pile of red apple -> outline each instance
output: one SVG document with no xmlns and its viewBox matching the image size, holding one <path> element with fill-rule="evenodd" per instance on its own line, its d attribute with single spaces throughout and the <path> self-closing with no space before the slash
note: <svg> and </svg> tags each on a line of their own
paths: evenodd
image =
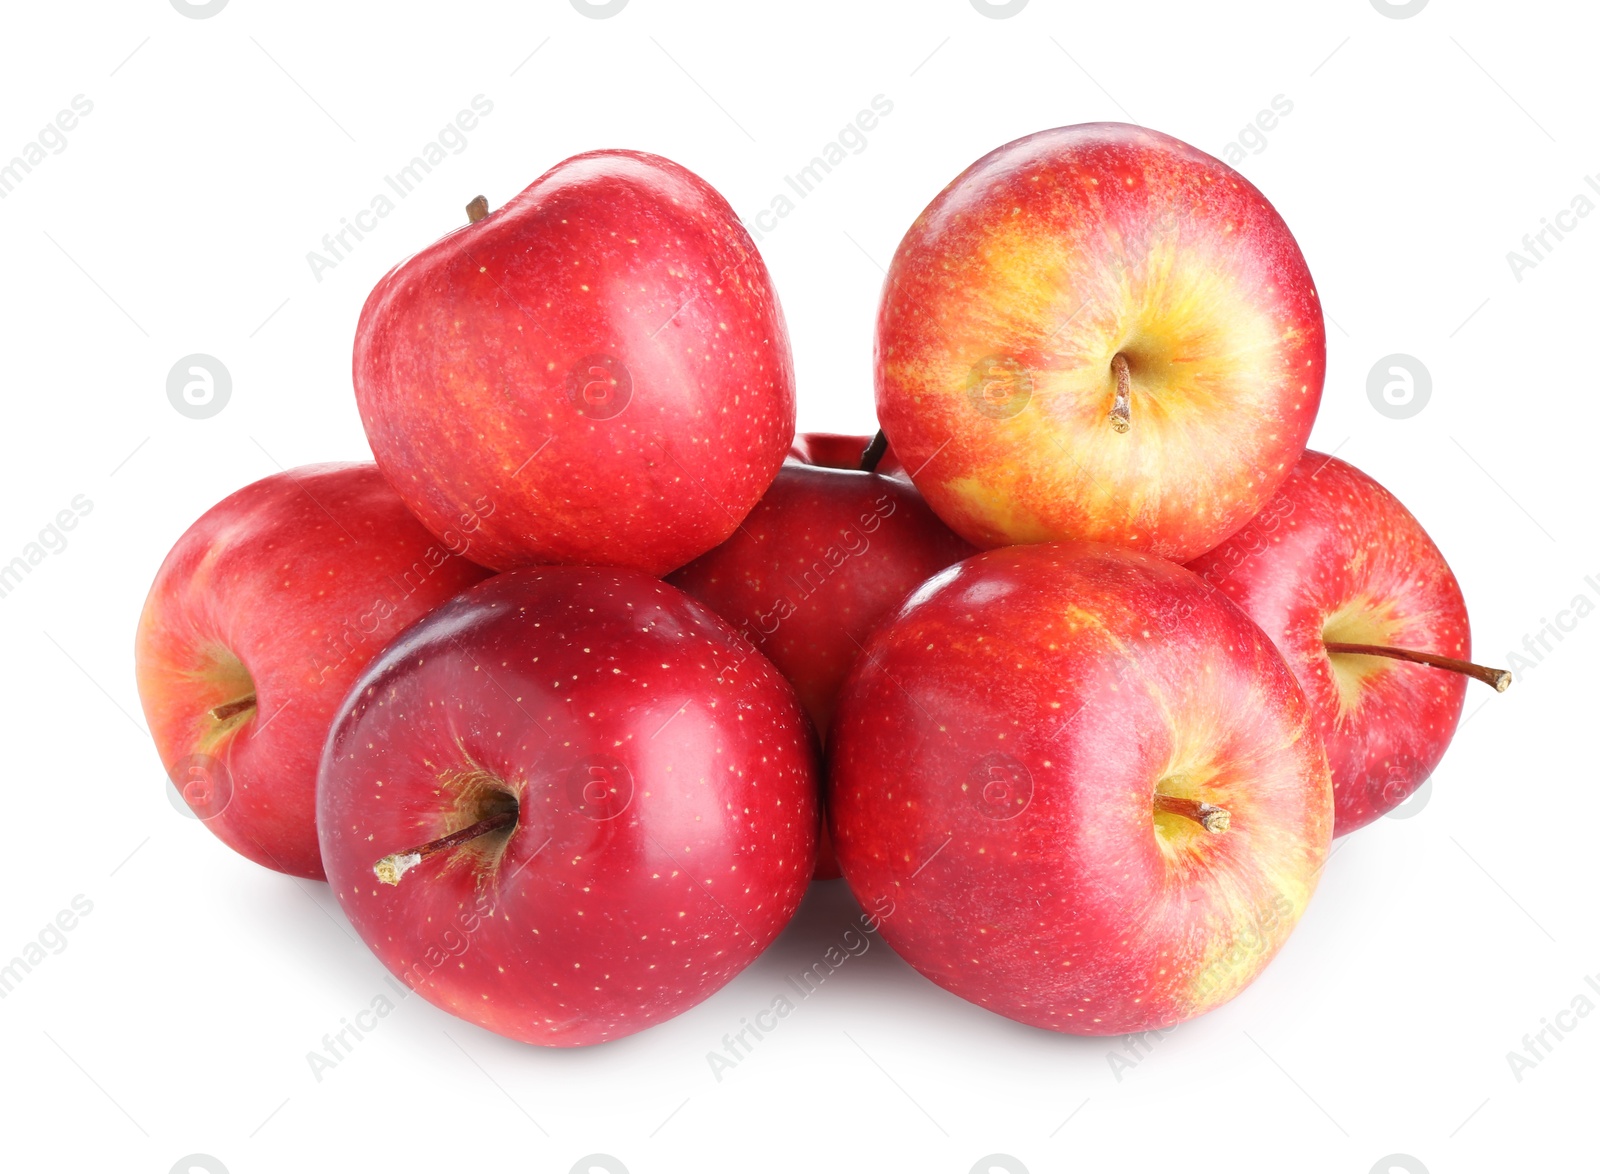
<svg viewBox="0 0 1600 1174">
<path fill-rule="evenodd" d="M 794 377 L 784 319 L 763 259 L 725 200 L 690 171 L 654 155 L 608 150 L 567 159 L 497 212 L 474 200 L 468 223 L 390 271 L 365 302 L 354 344 L 354 390 L 376 463 L 310 466 L 265 478 L 218 503 L 182 536 L 161 567 L 139 622 L 136 669 L 142 701 L 167 773 L 211 831 L 250 860 L 295 876 L 325 878 L 356 929 L 387 968 L 438 1006 L 509 1037 L 550 1046 L 594 1043 L 642 1030 L 701 1002 L 749 964 L 783 930 L 812 879 L 843 876 L 899 955 L 934 982 L 1001 1015 L 1061 1032 L 1107 1034 L 1167 1027 L 1229 1000 L 1261 972 L 1305 911 L 1334 837 L 1353 831 L 1402 802 L 1435 768 L 1458 723 L 1468 675 L 1505 689 L 1510 675 L 1471 664 L 1464 600 L 1447 563 L 1410 512 L 1367 475 L 1304 447 L 1323 392 L 1323 310 L 1296 241 L 1262 193 L 1225 164 L 1167 136 L 1132 126 L 1097 124 L 1050 130 L 1003 146 L 966 169 L 921 213 L 899 246 L 882 293 L 876 348 L 877 438 L 796 434 Z"/>
</svg>

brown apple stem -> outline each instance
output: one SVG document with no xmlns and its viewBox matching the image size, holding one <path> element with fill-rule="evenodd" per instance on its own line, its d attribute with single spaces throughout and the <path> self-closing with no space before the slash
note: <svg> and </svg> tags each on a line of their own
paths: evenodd
<svg viewBox="0 0 1600 1174">
<path fill-rule="evenodd" d="M 1131 374 L 1126 356 L 1119 352 L 1112 358 L 1112 368 L 1115 374 L 1117 389 L 1113 405 L 1110 412 L 1110 421 L 1114 430 L 1119 433 L 1127 433 L 1131 425 Z"/>
<path fill-rule="evenodd" d="M 472 200 L 466 207 L 466 211 L 469 218 L 469 223 L 474 224 L 488 216 L 489 209 L 486 197 L 480 194 Z"/>
<path fill-rule="evenodd" d="M 1434 667 L 1463 674 L 1492 686 L 1499 692 L 1505 692 L 1512 682 L 1511 671 L 1484 666 L 1458 659 L 1405 649 L 1377 645 L 1335 642 L 1325 642 L 1325 648 L 1330 653 L 1381 656 Z"/>
<path fill-rule="evenodd" d="M 215 707 L 209 711 L 210 717 L 219 723 L 256 707 L 257 697 L 253 693 L 242 698 Z"/>
<path fill-rule="evenodd" d="M 874 472 L 887 449 L 888 441 L 883 431 L 879 429 L 863 452 L 859 464 L 859 470 L 867 472 Z"/>
<path fill-rule="evenodd" d="M 391 854 L 375 862 L 374 871 L 380 882 L 397 886 L 405 872 L 433 854 L 454 848 L 514 823 L 518 817 L 515 809 L 499 812 L 464 828 L 421 845 Z"/>
<path fill-rule="evenodd" d="M 1199 823 L 1208 833 L 1219 834 L 1227 831 L 1232 820 L 1228 809 L 1198 800 L 1157 793 L 1154 798 L 1154 805 L 1157 810 L 1185 817 Z"/>
</svg>

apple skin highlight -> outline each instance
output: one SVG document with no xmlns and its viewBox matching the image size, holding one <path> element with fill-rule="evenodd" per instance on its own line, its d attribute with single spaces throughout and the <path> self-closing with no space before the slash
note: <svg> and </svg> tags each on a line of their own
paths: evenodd
<svg viewBox="0 0 1600 1174">
<path fill-rule="evenodd" d="M 490 574 L 468 559 L 472 536 L 456 533 L 449 547 L 420 526 L 372 463 L 310 465 L 270 476 L 237 491 L 208 511 L 185 532 L 163 562 L 144 605 L 136 636 L 135 665 L 141 703 L 164 766 L 182 793 L 193 767 L 208 790 L 196 812 L 219 838 L 252 861 L 291 875 L 323 878 L 315 824 L 315 783 L 322 747 L 343 696 L 369 661 L 401 630 L 456 593 Z M 254 703 L 219 719 L 213 712 L 248 699 Z"/>
<path fill-rule="evenodd" d="M 1334 783 L 1337 836 L 1358 829 L 1403 802 L 1436 768 L 1452 738 L 1462 712 L 1468 678 L 1457 673 L 1382 657 L 1327 652 L 1324 641 L 1402 647 L 1470 661 L 1470 624 L 1460 587 L 1443 556 L 1414 516 L 1377 481 L 1344 461 L 1308 449 L 1263 514 L 1264 519 L 1188 565 L 1205 581 L 1237 604 L 1272 637 L 1300 681 L 1320 727 Z"/>
<path fill-rule="evenodd" d="M 688 1010 L 722 987 L 760 954 L 790 920 L 813 874 L 818 831 L 819 767 L 813 732 L 788 681 L 708 608 L 667 584 L 630 569 L 547 567 L 503 573 L 452 600 L 395 640 L 352 690 L 328 740 L 319 783 L 318 820 L 331 888 L 357 932 L 391 972 L 438 1007 L 509 1038 L 551 1047 L 593 1044 L 631 1034 Z M 386 884 L 375 872 L 377 862 L 511 809 L 512 826 L 420 860 Z"/>
<path fill-rule="evenodd" d="M 929 504 L 952 528 L 979 547 L 1088 538 L 1183 561 L 1211 548 L 1249 521 L 1280 484 L 1307 441 L 1324 385 L 1325 343 L 1321 306 L 1306 263 L 1286 225 L 1259 190 L 1225 164 L 1169 136 L 1134 126 L 1100 123 L 1046 130 L 998 148 L 962 172 L 919 216 L 897 249 L 886 279 L 876 327 L 877 418 Z M 1118 392 L 1114 361 L 1120 354 L 1129 365 L 1131 426 L 1120 433 L 1109 418 Z"/>
<path fill-rule="evenodd" d="M 374 289 L 360 313 L 352 373 L 359 410 L 377 462 L 421 521 L 438 535 L 472 517 L 481 524 L 478 557 L 496 570 L 547 563 L 629 566 L 663 575 L 722 542 L 765 491 L 784 459 L 795 425 L 794 376 L 783 314 L 762 258 L 727 202 L 704 180 L 669 160 L 639 152 L 603 151 L 568 158 L 503 207 L 451 233 L 393 269 Z"/>
<path fill-rule="evenodd" d="M 1224 1003 L 1251 982 L 1281 946 L 1311 898 L 1329 848 L 1334 811 L 1326 761 L 1301 689 L 1271 642 L 1243 613 L 1185 569 L 1152 557 L 1086 542 L 988 551 L 948 569 L 920 588 L 868 645 L 844 687 L 829 749 L 831 831 L 846 880 L 865 906 L 888 895 L 897 911 L 881 930 L 895 951 L 932 981 L 974 1003 L 1024 1023 L 1071 1034 L 1111 1035 L 1170 1026 Z M 1228 831 L 1214 835 L 1192 820 L 1154 809 L 1157 795 L 1211 802 L 1231 814 Z"/>
</svg>

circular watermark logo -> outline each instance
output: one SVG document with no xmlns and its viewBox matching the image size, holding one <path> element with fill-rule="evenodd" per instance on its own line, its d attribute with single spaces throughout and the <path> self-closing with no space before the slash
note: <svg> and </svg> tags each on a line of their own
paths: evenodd
<svg viewBox="0 0 1600 1174">
<path fill-rule="evenodd" d="M 1402 801 L 1385 813 L 1387 818 L 1402 820 L 1410 819 L 1421 813 L 1430 801 L 1432 792 L 1432 782 L 1431 777 L 1424 781 Z"/>
<path fill-rule="evenodd" d="M 581 1158 L 573 1164 L 569 1174 L 595 1174 L 596 1170 L 603 1174 L 629 1174 L 626 1166 L 617 1158 L 611 1155 L 600 1153 L 594 1153 Z"/>
<path fill-rule="evenodd" d="M 1373 8 L 1382 15 L 1392 19 L 1404 19 L 1417 15 L 1427 6 L 1429 0 L 1407 0 L 1403 3 L 1392 0 L 1370 0 Z"/>
<path fill-rule="evenodd" d="M 965 781 L 968 798 L 982 815 L 992 820 L 1009 820 L 1021 814 L 1029 805 L 1033 796 L 1033 782 L 1030 771 L 1024 764 L 1007 754 L 995 752 L 981 758 L 969 772 Z"/>
<path fill-rule="evenodd" d="M 228 1170 L 220 1160 L 210 1155 L 196 1153 L 181 1158 L 173 1165 L 169 1174 L 219 1174 L 229 1174 Z"/>
<path fill-rule="evenodd" d="M 991 0 L 970 0 L 973 8 L 981 14 L 992 19 L 1005 19 L 1017 15 L 1027 6 L 1028 0 L 1008 0 L 1002 3 Z"/>
<path fill-rule="evenodd" d="M 969 1174 L 994 1174 L 998 1171 L 1002 1174 L 1029 1174 L 1025 1165 L 1016 1157 L 1001 1153 L 994 1153 L 981 1158 L 971 1167 Z"/>
<path fill-rule="evenodd" d="M 222 814 L 231 801 L 233 790 L 230 771 L 222 761 L 204 754 L 192 754 L 178 760 L 171 769 L 167 782 L 168 799 L 179 814 L 204 821 Z"/>
<path fill-rule="evenodd" d="M 1001 355 L 984 357 L 969 370 L 966 387 L 969 399 L 978 412 L 992 419 L 1002 420 L 1012 418 L 1022 411 L 1030 402 L 1033 388 L 1032 373 L 1014 358 Z"/>
<path fill-rule="evenodd" d="M 1410 1155 L 1395 1153 L 1379 1159 L 1373 1166 L 1368 1174 L 1428 1174 L 1427 1169 L 1421 1161 Z"/>
<path fill-rule="evenodd" d="M 200 20 L 209 18 L 218 14 L 226 7 L 228 0 L 210 0 L 204 3 L 191 2 L 191 0 L 171 0 L 172 7 L 181 14 L 192 19 Z"/>
<path fill-rule="evenodd" d="M 568 371 L 566 382 L 566 395 L 579 414 L 591 419 L 601 420 L 613 418 L 622 412 L 631 400 L 633 388 L 631 376 L 626 366 L 613 356 L 598 353 L 585 356 Z"/>
<path fill-rule="evenodd" d="M 581 14 L 594 19 L 607 19 L 620 13 L 626 6 L 629 0 L 610 0 L 604 3 L 599 3 L 594 0 L 571 0 L 572 7 Z"/>
<path fill-rule="evenodd" d="M 628 809 L 635 792 L 630 771 L 619 761 L 608 756 L 597 756 L 582 760 L 573 766 L 568 775 L 567 793 L 570 803 L 577 812 L 592 820 L 603 821 L 614 819 Z"/>
<path fill-rule="evenodd" d="M 1374 364 L 1367 377 L 1367 392 L 1369 400 L 1379 413 L 1391 419 L 1405 419 L 1416 415 L 1422 411 L 1431 396 L 1432 385 L 1430 373 L 1421 361 L 1407 354 L 1397 353 L 1383 357 Z"/>
<path fill-rule="evenodd" d="M 213 356 L 197 353 L 186 356 L 175 363 L 169 372 L 166 383 L 168 399 L 179 413 L 191 419 L 205 419 L 216 415 L 226 406 L 232 391 L 231 376 L 224 364 Z"/>
</svg>

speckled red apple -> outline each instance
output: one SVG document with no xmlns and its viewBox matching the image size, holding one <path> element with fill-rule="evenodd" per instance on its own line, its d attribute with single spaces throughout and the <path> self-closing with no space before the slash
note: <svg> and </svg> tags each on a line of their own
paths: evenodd
<svg viewBox="0 0 1600 1174">
<path fill-rule="evenodd" d="M 558 1046 L 590 1044 L 630 1034 L 683 1012 L 725 985 L 774 939 L 795 910 L 815 867 L 818 769 L 813 732 L 788 681 L 704 605 L 637 570 L 551 567 L 509 571 L 456 598 L 404 634 L 375 662 L 350 694 L 327 745 L 319 785 L 318 820 L 330 885 L 357 931 L 390 970 L 434 1004 L 491 1030 L 525 1042 Z"/>
<path fill-rule="evenodd" d="M 1249 985 L 1285 941 L 1311 896 L 1329 847 L 1333 816 L 1326 760 L 1305 698 L 1271 641 L 1238 609 L 1179 565 L 1089 542 L 1015 547 L 976 555 L 932 578 L 869 641 L 841 693 L 829 748 L 829 818 L 841 866 L 855 896 L 867 907 L 888 896 L 896 909 L 881 931 L 897 953 L 936 984 L 1002 1015 L 1052 1030 L 1090 1036 L 1167 1027 L 1215 1007 Z"/>
<path fill-rule="evenodd" d="M 807 433 L 797 439 L 795 451 L 806 456 L 788 461 L 762 500 L 728 541 L 675 573 L 668 580 L 707 604 L 761 650 L 794 684 L 819 733 L 826 738 L 838 689 L 862 644 L 879 622 L 917 586 L 937 571 L 976 552 L 935 517 L 908 482 L 858 470 L 857 463 L 870 438 Z"/>
<path fill-rule="evenodd" d="M 1307 450 L 1277 494 L 1252 524 L 1189 566 L 1205 581 L 1235 602 L 1273 638 L 1298 678 L 1317 718 L 1328 755 L 1334 788 L 1337 836 L 1355 830 L 1400 804 L 1433 772 L 1451 740 L 1461 713 L 1468 674 L 1504 690 L 1511 674 L 1472 664 L 1468 615 L 1460 588 L 1444 557 L 1412 514 L 1376 481 L 1342 460 Z M 1340 650 L 1350 645 L 1424 655 L 1444 662 L 1444 667 Z"/>
<path fill-rule="evenodd" d="M 267 477 L 227 497 L 191 525 L 166 557 L 149 592 L 139 623 L 135 656 L 139 695 L 163 764 L 196 814 L 230 847 L 264 866 L 304 877 L 323 877 L 315 823 L 315 787 L 318 761 L 337 707 L 362 669 L 394 635 L 444 600 L 490 573 L 465 557 L 473 550 L 473 531 L 456 529 L 437 541 L 415 520 L 373 464 L 316 464 Z"/>
<path fill-rule="evenodd" d="M 620 564 L 663 575 L 722 542 L 760 497 L 781 465 L 795 427 L 793 372 L 783 315 L 761 256 L 726 201 L 699 177 L 667 159 L 637 152 L 602 151 L 576 156 L 550 170 L 504 207 L 452 233 L 395 268 L 373 290 L 362 311 L 354 349 L 354 384 L 361 416 L 378 463 L 422 522 L 439 535 L 470 517 L 481 522 L 478 557 L 496 569 L 540 563 Z"/>
<path fill-rule="evenodd" d="M 884 286 L 877 327 L 877 410 L 882 427 L 931 507 L 956 531 L 980 547 L 1063 539 L 1093 539 L 1182 560 L 1206 551 L 1249 521 L 1281 483 L 1305 445 L 1323 388 L 1325 346 L 1321 307 L 1307 266 L 1287 226 L 1262 194 L 1233 168 L 1175 139 L 1142 127 L 1101 123 L 1047 130 L 1002 146 L 967 168 L 923 211 L 899 245 Z"/>
<path fill-rule="evenodd" d="M 878 624 L 917 586 L 933 574 L 976 551 L 939 521 L 907 480 L 860 471 L 858 465 L 869 438 L 809 433 L 796 439 L 796 450 L 810 459 L 790 459 L 744 524 L 725 543 L 672 575 L 668 580 L 704 602 L 749 639 L 794 684 L 820 735 L 826 740 L 839 688 L 858 652 Z M 825 834 L 816 877 L 829 880 L 840 875 Z"/>
</svg>

